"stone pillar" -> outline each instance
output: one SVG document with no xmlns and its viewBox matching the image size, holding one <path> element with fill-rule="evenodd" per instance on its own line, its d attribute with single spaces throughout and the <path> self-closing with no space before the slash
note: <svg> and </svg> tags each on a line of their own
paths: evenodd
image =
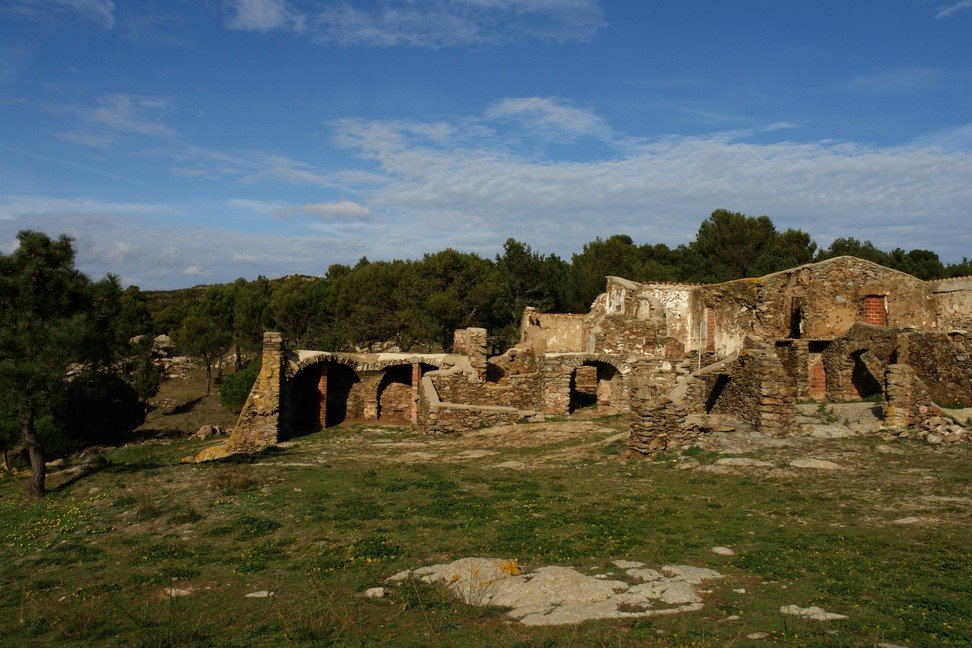
<svg viewBox="0 0 972 648">
<path fill-rule="evenodd" d="M 327 402 L 327 390 L 328 368 L 327 363 L 321 363 L 321 375 L 318 384 L 319 410 L 319 417 L 320 425 L 323 430 L 326 426 Z"/>
<path fill-rule="evenodd" d="M 411 395 L 412 394 L 411 404 L 410 421 L 413 426 L 417 426 L 418 422 L 419 390 L 421 378 L 421 366 L 417 363 L 412 363 Z"/>
<path fill-rule="evenodd" d="M 226 445 L 228 450 L 238 452 L 254 452 L 276 443 L 279 439 L 281 420 L 281 393 L 284 389 L 284 347 L 281 333 L 267 332 L 264 335 L 261 370 L 254 384 Z"/>
</svg>

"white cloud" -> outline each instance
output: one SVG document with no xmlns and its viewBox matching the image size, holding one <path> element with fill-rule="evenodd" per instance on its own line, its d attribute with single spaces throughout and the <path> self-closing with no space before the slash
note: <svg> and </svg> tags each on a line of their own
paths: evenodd
<svg viewBox="0 0 972 648">
<path fill-rule="evenodd" d="M 81 113 L 86 121 L 117 131 L 162 137 L 175 135 L 176 131 L 154 116 L 147 114 L 160 112 L 168 107 L 168 102 L 162 98 L 125 94 L 111 94 L 101 97 L 98 107 Z"/>
<path fill-rule="evenodd" d="M 344 46 L 387 47 L 397 46 L 435 48 L 488 44 L 527 39 L 557 42 L 589 40 L 603 24 L 603 12 L 597 0 L 385 0 L 363 8 L 361 3 L 335 2 L 320 7 L 310 3 L 287 2 L 283 0 L 233 0 L 234 14 L 228 26 L 234 29 L 264 32 L 284 28 L 307 33 L 316 41 Z"/>
<path fill-rule="evenodd" d="M 632 144 L 618 157 L 581 162 L 533 158 L 511 153 L 506 137 L 435 145 L 412 135 L 416 128 L 395 122 L 344 120 L 337 123 L 336 141 L 369 162 L 369 171 L 385 175 L 385 183 L 357 188 L 373 208 L 392 215 L 416 232 L 449 231 L 455 236 L 490 232 L 494 250 L 507 235 L 522 238 L 545 250 L 568 254 L 595 236 L 624 231 L 644 240 L 674 243 L 689 241 L 700 223 L 713 209 L 722 207 L 754 214 L 768 213 L 780 227 L 802 227 L 822 241 L 838 236 L 856 236 L 886 247 L 927 247 L 955 260 L 972 247 L 972 233 L 961 224 L 967 220 L 967 205 L 972 203 L 972 153 L 917 145 L 881 147 L 831 141 L 752 143 L 746 139 L 758 130 L 761 139 L 785 125 L 699 137 L 668 137 Z"/>
<path fill-rule="evenodd" d="M 114 3 L 110 0 L 8 0 L 1 10 L 7 13 L 36 22 L 48 24 L 73 24 L 78 20 L 109 30 L 115 26 Z"/>
<path fill-rule="evenodd" d="M 254 264 L 258 264 L 260 260 L 259 256 L 255 254 L 248 254 L 234 253 L 230 259 L 235 263 Z"/>
<path fill-rule="evenodd" d="M 369 218 L 373 213 L 366 207 L 353 201 L 342 199 L 337 203 L 310 203 L 298 206 L 285 207 L 277 210 L 277 216 L 283 218 L 301 215 L 315 217 L 329 221 L 333 220 L 348 219 L 352 220 Z"/>
<path fill-rule="evenodd" d="M 302 20 L 288 8 L 285 0 L 231 0 L 230 4 L 234 13 L 227 26 L 232 29 L 247 31 L 267 32 L 276 29 L 287 27 L 301 28 Z"/>
<path fill-rule="evenodd" d="M 347 183 L 336 175 L 322 170 L 308 163 L 277 154 L 260 151 L 244 151 L 232 152 L 215 150 L 189 145 L 184 145 L 174 149 L 158 150 L 145 152 L 174 160 L 175 165 L 170 169 L 177 176 L 211 179 L 231 178 L 243 185 L 271 182 L 343 189 Z"/>
<path fill-rule="evenodd" d="M 512 120 L 520 123 L 523 127 L 537 130 L 543 135 L 570 140 L 586 136 L 608 139 L 612 136 L 611 128 L 593 111 L 573 107 L 563 99 L 542 97 L 527 97 L 523 98 L 505 98 L 493 104 L 486 112 L 486 118 L 497 120 Z"/>
<path fill-rule="evenodd" d="M 951 4 L 940 7 L 935 16 L 938 19 L 946 18 L 960 11 L 972 8 L 972 0 L 959 0 Z"/>
<path fill-rule="evenodd" d="M 195 265 L 191 265 L 182 269 L 181 273 L 185 275 L 193 275 L 198 276 L 204 274 L 204 270 L 201 266 Z"/>
</svg>

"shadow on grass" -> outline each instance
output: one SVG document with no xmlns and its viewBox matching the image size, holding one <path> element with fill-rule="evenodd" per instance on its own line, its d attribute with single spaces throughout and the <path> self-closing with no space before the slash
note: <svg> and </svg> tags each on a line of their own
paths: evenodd
<svg viewBox="0 0 972 648">
<path fill-rule="evenodd" d="M 182 404 L 174 406 L 171 410 L 161 415 L 163 416 L 169 416 L 183 414 L 190 411 L 206 397 L 204 396 L 201 396 Z"/>
</svg>

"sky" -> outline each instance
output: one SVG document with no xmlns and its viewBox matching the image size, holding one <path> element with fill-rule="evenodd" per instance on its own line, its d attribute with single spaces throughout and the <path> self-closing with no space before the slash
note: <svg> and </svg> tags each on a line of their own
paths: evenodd
<svg viewBox="0 0 972 648">
<path fill-rule="evenodd" d="M 31 229 L 75 237 L 79 267 L 96 279 L 110 272 L 146 290 L 296 273 L 323 275 L 331 263 L 416 257 L 448 247 L 494 257 L 509 236 L 565 258 L 593 239 L 626 232 L 636 241 L 675 245 L 691 241 L 701 221 L 717 208 L 771 217 L 779 229 L 800 227 L 825 247 L 836 237 L 868 238 L 881 248 L 932 249 L 950 263 L 972 254 L 972 0 L 681 1 L 601 0 L 0 0 L 0 253 L 15 251 L 17 231 Z"/>
</svg>

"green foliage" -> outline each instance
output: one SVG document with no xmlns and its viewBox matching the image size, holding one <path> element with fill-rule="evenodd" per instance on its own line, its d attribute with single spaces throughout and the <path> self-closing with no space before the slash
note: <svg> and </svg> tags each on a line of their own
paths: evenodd
<svg viewBox="0 0 972 648">
<path fill-rule="evenodd" d="M 176 337 L 176 344 L 185 352 L 203 361 L 207 370 L 206 394 L 211 392 L 212 371 L 216 363 L 229 349 L 231 342 L 231 336 L 227 329 L 220 326 L 218 319 L 213 312 L 206 313 L 201 311 L 187 317 L 178 331 Z"/>
<path fill-rule="evenodd" d="M 115 444 L 120 442 L 144 420 L 145 409 L 137 392 L 126 380 L 114 373 L 87 372 L 72 379 L 55 400 L 52 410 L 59 430 L 78 447 L 89 444 Z"/>
<path fill-rule="evenodd" d="M 246 364 L 241 370 L 224 377 L 220 387 L 220 400 L 222 404 L 236 411 L 241 410 L 259 373 L 261 364 L 260 357 Z"/>
<path fill-rule="evenodd" d="M 641 282 L 716 282 L 761 275 L 844 254 L 861 257 L 926 279 L 972 274 L 972 260 L 945 266 L 934 252 L 923 250 L 881 250 L 868 241 L 840 237 L 820 251 L 808 233 L 798 229 L 779 230 L 768 216 L 751 216 L 719 208 L 702 221 L 692 242 L 674 247 L 659 243 L 638 243 L 625 233 L 594 239 L 567 260 L 537 251 L 525 242 L 507 238 L 501 252 L 492 259 L 448 249 L 413 260 L 371 261 L 364 257 L 354 265 L 330 264 L 323 279 L 297 275 L 281 279 L 238 280 L 229 285 L 130 296 L 131 302 L 148 301 L 156 331 L 177 332 L 192 317 L 206 318 L 229 338 L 224 347 L 236 349 L 237 368 L 242 367 L 242 355 L 259 352 L 263 330 L 279 330 L 292 346 L 347 351 L 391 343 L 406 351 L 416 349 L 449 350 L 453 329 L 471 326 L 487 327 L 496 342 L 516 343 L 524 307 L 531 306 L 541 311 L 583 313 L 604 289 L 604 276 L 614 275 Z M 144 321 L 133 315 L 121 319 Z"/>
</svg>

